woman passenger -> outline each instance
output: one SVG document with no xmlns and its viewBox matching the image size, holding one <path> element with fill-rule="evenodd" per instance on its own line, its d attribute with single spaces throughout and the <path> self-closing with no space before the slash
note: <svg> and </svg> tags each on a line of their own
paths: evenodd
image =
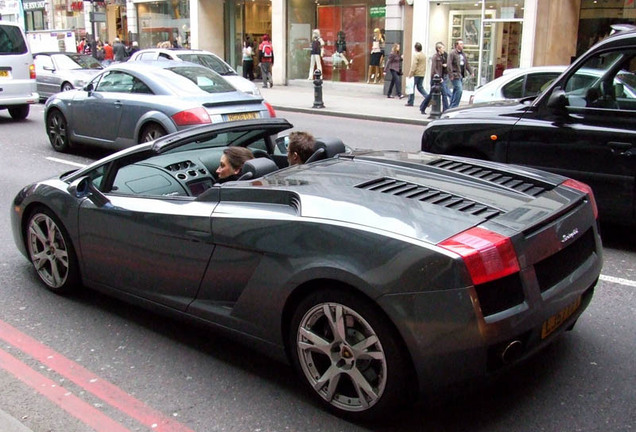
<svg viewBox="0 0 636 432">
<path fill-rule="evenodd" d="M 253 159 L 254 157 L 252 153 L 249 149 L 242 147 L 229 147 L 224 149 L 223 154 L 221 157 L 219 166 L 216 171 L 219 183 L 236 180 L 240 177 L 242 167 L 245 161 Z"/>
</svg>

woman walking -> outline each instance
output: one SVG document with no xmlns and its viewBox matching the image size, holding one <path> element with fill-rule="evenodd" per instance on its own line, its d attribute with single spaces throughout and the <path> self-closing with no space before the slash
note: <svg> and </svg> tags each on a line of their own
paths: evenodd
<svg viewBox="0 0 636 432">
<path fill-rule="evenodd" d="M 395 85 L 396 93 L 399 99 L 403 98 L 401 91 L 401 81 L 400 77 L 401 73 L 401 67 L 402 57 L 400 53 L 400 45 L 396 43 L 393 46 L 391 52 L 388 57 L 385 68 L 385 73 L 391 73 L 391 79 L 388 90 L 387 97 L 390 98 L 394 98 L 391 94 Z"/>
</svg>

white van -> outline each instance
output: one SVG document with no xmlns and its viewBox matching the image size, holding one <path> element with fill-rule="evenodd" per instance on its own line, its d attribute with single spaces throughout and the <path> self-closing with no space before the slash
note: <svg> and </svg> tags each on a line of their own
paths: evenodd
<svg viewBox="0 0 636 432">
<path fill-rule="evenodd" d="M 0 109 L 8 109 L 12 118 L 16 120 L 23 120 L 29 115 L 30 105 L 39 102 L 39 96 L 36 89 L 36 75 L 32 56 L 23 31 L 18 25 L 0 21 Z"/>
</svg>

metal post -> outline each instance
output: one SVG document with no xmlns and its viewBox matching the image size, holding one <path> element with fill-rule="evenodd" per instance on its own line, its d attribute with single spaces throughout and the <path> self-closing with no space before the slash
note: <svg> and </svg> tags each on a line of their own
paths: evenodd
<svg viewBox="0 0 636 432">
<path fill-rule="evenodd" d="M 314 72 L 314 101 L 313 108 L 325 108 L 323 101 L 322 94 L 322 85 L 323 81 L 321 78 L 322 73 L 318 68 Z"/>
<path fill-rule="evenodd" d="M 442 110 L 441 101 L 441 90 L 442 78 L 440 78 L 438 74 L 435 74 L 432 80 L 431 91 L 431 112 L 429 116 L 430 119 L 436 119 L 440 118 Z"/>
</svg>

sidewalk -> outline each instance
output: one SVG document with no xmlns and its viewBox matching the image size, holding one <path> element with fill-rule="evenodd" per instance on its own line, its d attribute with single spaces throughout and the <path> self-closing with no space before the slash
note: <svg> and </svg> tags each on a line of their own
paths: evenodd
<svg viewBox="0 0 636 432">
<path fill-rule="evenodd" d="M 422 115 L 419 110 L 419 106 L 424 98 L 417 92 L 413 108 L 405 106 L 407 96 L 400 100 L 396 97 L 390 99 L 383 95 L 383 84 L 346 83 L 329 81 L 324 81 L 322 88 L 324 108 L 313 108 L 314 100 L 314 88 L 313 81 L 307 80 L 290 80 L 287 86 L 275 84 L 272 88 L 262 88 L 261 81 L 253 81 L 258 85 L 264 99 L 272 105 L 276 111 L 291 111 L 333 116 L 399 123 L 426 125 L 429 121 L 430 105 L 427 109 L 427 115 Z M 284 117 L 284 113 L 277 116 Z"/>
</svg>

